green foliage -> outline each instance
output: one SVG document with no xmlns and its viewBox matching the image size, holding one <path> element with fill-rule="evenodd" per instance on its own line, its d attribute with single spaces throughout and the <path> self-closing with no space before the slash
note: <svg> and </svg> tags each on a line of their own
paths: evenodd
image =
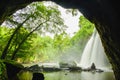
<svg viewBox="0 0 120 80">
<path fill-rule="evenodd" d="M 11 35 L 13 31 L 14 30 L 10 30 L 10 28 L 4 27 L 0 27 L 0 55 L 1 55 L 6 43 Z"/>
<path fill-rule="evenodd" d="M 32 46 L 32 48 L 30 49 L 34 50 L 33 54 L 34 53 L 33 55 L 32 53 L 33 57 L 32 59 L 34 59 L 34 61 L 41 59 L 39 60 L 43 61 L 48 59 L 48 55 L 46 54 L 48 46 L 50 48 L 52 46 L 51 41 L 52 43 L 52 39 L 48 36 L 44 37 L 38 36 L 35 38 L 33 38 L 34 43 L 33 41 Z"/>
<path fill-rule="evenodd" d="M 10 21 L 9 22 L 8 26 L 12 26 L 11 28 L 5 27 L 0 27 L 0 48 L 0 53 L 1 55 L 3 51 L 6 44 L 6 42 L 8 42 L 11 36 L 17 28 L 18 28 L 13 37 L 7 50 L 7 59 L 11 59 L 11 58 L 15 52 L 15 60 L 22 62 L 39 61 L 50 61 L 55 60 L 59 56 L 64 54 L 68 51 L 69 53 L 69 49 L 74 50 L 70 47 L 80 50 L 88 39 L 91 35 L 93 31 L 94 25 L 95 24 L 90 23 L 87 19 L 82 16 L 80 18 L 80 30 L 76 33 L 74 37 L 72 38 L 68 35 L 65 32 L 66 27 L 63 22 L 62 18 L 59 16 L 61 15 L 59 10 L 55 7 L 50 6 L 46 6 L 42 3 L 36 2 L 38 3 L 33 3 L 29 5 L 25 8 L 17 12 L 10 17 L 8 21 Z M 48 34 L 49 33 L 55 34 L 54 38 L 48 37 L 50 36 L 45 36 L 47 31 Z M 76 10 L 74 8 L 72 11 L 72 14 L 76 14 Z M 20 28 L 17 27 L 19 26 Z M 78 47 L 79 46 L 81 47 Z"/>
<path fill-rule="evenodd" d="M 34 33 L 30 35 L 27 39 L 22 45 L 17 53 L 15 57 L 15 60 L 23 62 L 38 61 L 45 61 L 54 60 L 56 56 L 59 56 L 61 54 L 70 47 L 70 38 L 66 33 L 62 33 L 58 35 L 56 34 L 54 38 L 52 38 L 49 36 L 44 36 L 44 37 L 37 34 L 38 33 Z M 9 55 L 8 53 L 7 58 L 8 59 L 10 59 L 12 55 L 12 54 L 17 47 L 24 38 L 29 32 L 26 28 L 22 27 L 21 27 L 15 35 L 11 42 L 10 46 L 8 50 Z M 7 41 L 2 41 L 3 38 L 2 37 L 5 36 L 4 40 L 6 39 L 7 40 L 10 36 L 10 32 L 9 34 L 10 30 L 12 35 L 12 31 L 13 32 L 15 28 L 12 28 L 0 27 L 0 30 L 4 31 L 1 33 L 0 33 L 2 39 L 0 41 L 3 43 L 4 46 L 6 43 L 6 42 Z M 5 47 L 1 48 L 1 53 L 4 48 Z M 8 37 L 5 37 L 6 35 Z M 7 30 L 4 29 L 6 28 Z M 4 33 L 4 35 L 2 34 Z"/>
<path fill-rule="evenodd" d="M 29 53 L 28 58 L 29 56 L 29 62 L 30 60 L 33 61 L 42 61 L 40 62 L 47 61 L 52 61 L 56 59 L 56 57 L 57 57 L 70 47 L 69 45 L 70 43 L 70 37 L 68 36 L 63 35 L 65 36 L 62 35 L 64 34 L 59 34 L 61 35 L 57 35 L 53 38 L 52 38 L 48 36 L 44 36 L 44 37 L 38 35 L 35 37 L 31 39 L 33 40 L 32 47 L 31 46 L 30 50 L 35 50 L 30 52 Z"/>
<path fill-rule="evenodd" d="M 90 37 L 93 32 L 94 26 L 94 24 L 93 24 L 89 21 L 83 16 L 80 16 L 80 22 L 79 20 L 80 29 L 75 35 L 72 39 L 73 44 L 74 43 L 81 40 L 82 41 L 86 40 Z"/>
<path fill-rule="evenodd" d="M 59 34 L 57 34 L 52 38 L 48 36 L 44 36 L 37 34 L 39 33 L 34 33 L 29 36 L 21 46 L 19 50 L 16 55 L 16 60 L 22 62 L 39 61 L 50 61 L 54 60 L 59 57 L 59 56 L 64 54 L 68 51 L 69 53 L 69 49 L 74 50 L 70 48 L 72 47 L 73 45 L 74 49 L 78 49 L 79 51 L 77 52 L 80 52 L 80 48 L 81 50 L 85 44 L 85 43 L 88 39 L 89 37 L 92 33 L 94 26 L 93 24 L 92 24 L 86 19 L 82 16 L 81 18 L 80 16 L 80 25 L 81 23 L 80 30 L 75 34 L 76 35 L 72 38 L 64 32 Z M 17 32 L 15 35 L 15 36 L 12 41 L 9 49 L 9 53 L 8 58 L 12 56 L 12 54 L 16 48 L 27 35 L 28 33 L 29 35 L 30 31 L 24 27 L 21 27 Z M 1 40 L 0 40 L 3 44 L 4 45 L 6 44 L 6 40 L 8 39 L 14 30 L 16 28 L 12 28 L 0 27 L 1 32 L 0 34 Z M 2 50 L 0 51 L 2 51 L 4 47 L 2 48 L 1 48 Z M 5 41 L 1 41 L 4 39 Z M 6 38 L 3 38 L 4 37 Z"/>
<path fill-rule="evenodd" d="M 23 22 L 27 16 L 28 17 L 30 14 L 31 16 L 29 20 L 27 20 L 27 21 L 24 25 L 24 27 L 30 31 L 33 31 L 34 27 L 35 28 L 37 32 L 41 34 L 45 34 L 45 32 L 54 33 L 56 34 L 59 33 L 63 32 L 66 28 L 66 27 L 63 22 L 63 19 L 59 16 L 61 15 L 59 9 L 58 11 L 57 7 L 51 6 L 46 6 L 41 2 L 35 2 L 29 5 L 25 8 L 20 11 L 19 11 L 14 14 L 15 18 L 14 18 L 13 16 L 13 20 L 15 19 L 15 21 L 17 21 L 19 23 Z"/>
<path fill-rule="evenodd" d="M 11 46 L 12 48 L 8 51 L 10 51 L 9 56 L 10 57 L 11 57 L 13 52 L 17 49 L 17 47 L 21 44 L 22 40 L 26 39 L 25 38 L 29 33 L 30 32 L 23 27 L 20 28 L 20 29 L 16 34 L 12 42 L 11 41 Z M 37 35 L 31 34 L 22 44 L 18 51 L 16 55 L 16 59 L 19 55 L 20 59 L 22 57 L 27 57 L 25 56 L 31 52 L 30 48 L 33 46 L 31 45 L 33 41 L 32 40 L 33 37 Z"/>
<path fill-rule="evenodd" d="M 22 27 L 15 35 L 15 36 L 12 40 L 10 45 L 8 49 L 8 53 L 10 54 L 6 55 L 9 57 L 7 58 L 11 57 L 12 54 L 19 44 L 25 35 L 28 34 L 28 30 L 24 30 L 26 29 Z M 1 41 L 0 48 L 0 55 L 1 55 L 4 49 L 5 45 L 9 38 L 12 34 L 12 33 L 14 30 L 14 28 L 0 27 L 0 32 L 1 30 L 0 37 L 0 43 Z M 20 50 L 18 53 L 21 53 L 25 51 L 23 50 L 26 50 L 30 48 L 31 46 L 30 47 L 31 42 L 30 38 L 31 39 L 29 36 L 28 40 L 25 41 Z M 28 54 L 29 49 L 27 52 Z M 24 53 L 23 55 L 25 55 Z"/>
<path fill-rule="evenodd" d="M 72 45 L 74 45 L 74 49 L 75 47 L 78 51 L 79 49 L 79 53 L 83 53 L 82 52 L 84 48 L 86 43 L 92 34 L 94 29 L 94 24 L 93 24 L 84 17 L 85 16 L 80 16 L 79 21 L 80 30 L 75 34 L 71 40 Z"/>
<path fill-rule="evenodd" d="M 10 59 L 14 59 L 16 54 L 17 53 L 21 53 L 25 56 L 26 56 L 25 54 L 32 52 L 29 50 L 31 46 L 31 42 L 34 42 L 31 39 L 32 36 L 31 36 L 34 32 L 39 33 L 42 35 L 44 35 L 45 32 L 53 33 L 57 34 L 62 32 L 64 31 L 66 27 L 63 22 L 62 18 L 60 16 L 60 11 L 55 7 L 50 6 L 48 7 L 43 4 L 44 3 L 35 2 L 37 3 L 33 3 L 27 6 L 26 8 L 19 11 L 14 14 L 8 19 L 9 24 L 8 25 L 8 26 L 12 26 L 13 31 L 14 31 L 9 40 L 8 41 L 7 45 L 6 46 L 3 51 L 2 56 L 3 60 L 6 56 L 7 53 L 8 55 L 8 57 L 13 57 Z M 14 29 L 13 27 L 14 24 Z M 25 27 L 22 27 L 23 26 Z"/>
<path fill-rule="evenodd" d="M 6 71 L 6 67 L 2 60 L 0 60 L 0 80 L 8 80 L 7 77 Z"/>
<path fill-rule="evenodd" d="M 61 33 L 63 34 L 56 35 L 54 38 L 54 47 L 59 49 L 57 50 L 61 53 L 63 53 L 65 48 L 65 50 L 71 45 L 70 42 L 70 36 L 66 35 L 66 33 Z"/>
</svg>

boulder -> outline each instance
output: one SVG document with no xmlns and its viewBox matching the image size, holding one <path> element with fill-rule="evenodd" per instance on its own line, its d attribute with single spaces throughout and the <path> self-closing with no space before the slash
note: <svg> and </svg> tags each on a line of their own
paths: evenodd
<svg viewBox="0 0 120 80">
<path fill-rule="evenodd" d="M 10 60 L 5 60 L 2 62 L 6 65 L 7 75 L 9 80 L 17 80 L 14 78 L 17 78 L 17 73 L 18 73 L 25 67 L 20 64 L 14 61 Z"/>
<path fill-rule="evenodd" d="M 96 67 L 94 63 L 92 63 L 91 68 L 91 70 L 96 70 Z"/>
<path fill-rule="evenodd" d="M 33 77 L 32 80 L 44 80 L 44 75 L 41 73 L 33 73 Z"/>
</svg>

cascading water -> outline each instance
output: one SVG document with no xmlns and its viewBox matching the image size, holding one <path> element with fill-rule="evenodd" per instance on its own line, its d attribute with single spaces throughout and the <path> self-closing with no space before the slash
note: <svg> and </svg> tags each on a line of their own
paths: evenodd
<svg viewBox="0 0 120 80">
<path fill-rule="evenodd" d="M 83 53 L 81 57 L 81 60 L 79 66 L 83 68 L 89 68 L 92 64 L 93 62 L 95 64 L 96 68 L 101 69 L 105 69 L 103 70 L 110 69 L 111 66 L 108 60 L 106 55 L 105 54 L 104 49 L 101 42 L 101 41 L 98 33 L 95 29 L 90 39 L 86 45 L 84 49 Z"/>
</svg>

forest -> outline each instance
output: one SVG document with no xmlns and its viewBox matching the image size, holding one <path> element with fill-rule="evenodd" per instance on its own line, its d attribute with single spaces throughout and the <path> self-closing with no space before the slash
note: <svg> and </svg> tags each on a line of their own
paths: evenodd
<svg viewBox="0 0 120 80">
<path fill-rule="evenodd" d="M 79 58 L 86 43 L 92 34 L 92 33 L 94 29 L 94 24 L 93 24 L 87 20 L 84 16 L 80 16 L 79 19 L 79 25 L 80 29 L 75 33 L 73 37 L 69 37 L 71 36 L 64 31 L 68 28 L 67 27 L 64 23 L 64 21 L 61 17 L 61 13 L 58 9 L 58 6 L 55 5 L 51 6 L 44 6 L 46 5 L 42 2 L 34 2 L 24 8 L 20 10 L 19 10 L 12 15 L 6 18 L 6 19 L 3 24 L 3 25 L 0 26 L 0 52 L 1 60 L 4 59 L 9 60 L 13 60 L 20 63 L 24 63 L 43 62 L 51 62 L 56 60 L 59 61 L 63 57 L 66 55 L 68 55 L 72 57 L 72 54 L 77 55 L 79 60 Z M 76 10 L 72 9 L 68 12 L 70 13 L 74 16 L 75 11 Z M 54 36 L 52 37 L 46 34 L 51 34 Z M 2 70 L 0 67 L 0 74 L 2 74 Z M 75 51 L 72 53 L 70 52 Z"/>
<path fill-rule="evenodd" d="M 56 6 L 50 6 L 49 8 L 44 5 L 45 4 L 38 2 L 40 3 L 33 3 L 22 10 L 19 11 L 9 17 L 5 22 L 6 26 L 1 26 L 0 29 L 0 43 L 1 51 L 0 49 L 1 58 L 19 60 L 19 59 L 23 61 L 43 61 L 50 60 L 54 59 L 55 56 L 60 56 L 58 55 L 63 54 L 72 47 L 74 46 L 74 47 L 78 48 L 79 45 L 79 48 L 83 48 L 86 42 L 92 33 L 94 28 L 94 24 L 90 23 L 84 16 L 80 16 L 80 22 L 79 20 L 80 30 L 72 37 L 70 37 L 67 33 L 66 35 L 65 29 L 67 28 L 64 24 L 64 22 L 60 16 L 60 12 L 57 8 Z M 48 35 L 44 35 L 47 33 L 54 34 L 54 36 L 53 38 Z M 77 49 L 79 50 L 81 49 Z"/>
</svg>

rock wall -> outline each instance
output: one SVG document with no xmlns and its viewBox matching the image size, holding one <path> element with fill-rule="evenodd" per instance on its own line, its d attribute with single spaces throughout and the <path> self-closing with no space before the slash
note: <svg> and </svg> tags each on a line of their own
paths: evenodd
<svg viewBox="0 0 120 80">
<path fill-rule="evenodd" d="M 119 36 L 120 36 L 119 26 L 120 28 L 119 24 L 120 14 L 119 16 L 120 10 L 120 6 L 118 1 L 114 0 L 51 0 L 61 5 L 64 7 L 69 8 L 77 8 L 82 12 L 84 16 L 90 20 L 91 22 L 95 23 L 96 27 L 97 30 L 100 35 L 105 51 L 109 59 L 111 64 L 112 64 L 116 79 L 116 80 L 120 80 L 119 73 L 120 75 L 120 40 Z M 6 17 L 10 15 L 18 9 L 25 7 L 28 4 L 34 1 L 43 1 L 41 0 L 9 0 L 0 0 L 0 24 L 4 21 Z"/>
</svg>

